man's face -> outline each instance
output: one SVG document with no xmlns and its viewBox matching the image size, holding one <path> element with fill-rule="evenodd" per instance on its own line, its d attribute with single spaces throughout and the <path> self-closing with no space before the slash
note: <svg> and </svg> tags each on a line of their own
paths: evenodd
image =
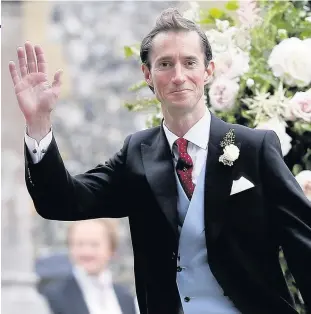
<svg viewBox="0 0 311 314">
<path fill-rule="evenodd" d="M 94 221 L 81 221 L 74 225 L 70 235 L 69 242 L 69 249 L 71 258 L 73 263 L 79 266 L 85 270 L 87 274 L 94 275 L 99 274 L 103 270 L 110 259 L 112 254 L 111 250 L 110 245 L 109 237 L 106 229 L 103 225 L 98 222 Z"/>
<path fill-rule="evenodd" d="M 160 33 L 154 37 L 151 51 L 149 58 L 151 68 L 150 72 L 146 65 L 142 66 L 146 82 L 154 88 L 156 97 L 161 103 L 164 109 L 170 110 L 180 110 L 188 112 L 192 111 L 197 105 L 204 106 L 204 87 L 213 71 L 213 62 L 209 65 L 208 70 L 205 66 L 204 60 L 204 53 L 199 35 L 195 31 L 185 32 L 175 32 L 171 31 Z"/>
</svg>

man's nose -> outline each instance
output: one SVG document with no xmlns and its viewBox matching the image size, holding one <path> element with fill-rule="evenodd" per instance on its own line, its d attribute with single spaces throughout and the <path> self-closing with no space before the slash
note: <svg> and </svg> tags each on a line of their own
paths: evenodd
<svg viewBox="0 0 311 314">
<path fill-rule="evenodd" d="M 172 80 L 173 82 L 174 83 L 178 85 L 183 84 L 185 81 L 185 77 L 183 69 L 181 65 L 179 64 L 178 63 L 175 67 L 175 70 L 174 75 Z"/>
</svg>

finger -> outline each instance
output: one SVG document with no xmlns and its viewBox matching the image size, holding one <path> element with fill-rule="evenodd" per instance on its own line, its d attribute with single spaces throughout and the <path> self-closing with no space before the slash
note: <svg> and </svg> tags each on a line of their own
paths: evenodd
<svg viewBox="0 0 311 314">
<path fill-rule="evenodd" d="M 34 47 L 37 61 L 37 64 L 38 72 L 41 72 L 47 74 L 47 62 L 46 62 L 43 50 L 40 46 L 37 45 Z"/>
<path fill-rule="evenodd" d="M 52 84 L 52 87 L 57 86 L 59 86 L 61 83 L 61 81 L 60 81 L 63 71 L 64 70 L 60 69 L 55 73 L 54 78 L 54 80 Z"/>
<path fill-rule="evenodd" d="M 17 50 L 19 65 L 21 76 L 22 78 L 26 76 L 27 74 L 27 66 L 25 52 L 23 48 L 24 47 L 19 47 Z"/>
<path fill-rule="evenodd" d="M 15 64 L 13 61 L 10 61 L 9 64 L 9 69 L 12 79 L 14 86 L 15 86 L 20 82 L 20 78 L 17 71 Z"/>
<path fill-rule="evenodd" d="M 28 72 L 30 73 L 34 73 L 37 72 L 37 69 L 35 56 L 33 47 L 30 42 L 26 42 L 25 45 L 25 47 L 27 59 Z"/>
</svg>

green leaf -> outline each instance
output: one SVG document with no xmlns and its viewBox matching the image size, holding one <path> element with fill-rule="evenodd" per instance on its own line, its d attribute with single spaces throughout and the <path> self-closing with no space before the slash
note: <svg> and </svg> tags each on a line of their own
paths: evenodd
<svg viewBox="0 0 311 314">
<path fill-rule="evenodd" d="M 197 21 L 198 24 L 207 25 L 215 25 L 215 18 L 212 17 L 207 10 L 200 10 L 199 14 L 200 18 L 199 16 L 199 21 Z"/>
<path fill-rule="evenodd" d="M 208 10 L 210 16 L 216 19 L 220 19 L 224 13 L 223 11 L 218 8 L 211 8 L 210 10 L 209 8 L 209 12 Z"/>
<path fill-rule="evenodd" d="M 148 84 L 144 81 L 140 81 L 142 82 L 139 82 L 133 85 L 129 88 L 129 91 L 131 91 L 135 92 L 143 88 L 148 86 Z"/>
<path fill-rule="evenodd" d="M 306 122 L 302 123 L 301 124 L 301 128 L 302 130 L 307 132 L 311 132 L 311 124 L 309 123 L 304 123 Z"/>
<path fill-rule="evenodd" d="M 204 17 L 206 18 L 203 18 L 198 21 L 197 20 L 197 24 L 198 24 L 205 25 L 203 24 L 208 25 L 212 24 L 214 25 L 215 23 L 215 19 L 208 17 Z"/>
<path fill-rule="evenodd" d="M 311 124 L 309 123 L 303 122 L 305 121 L 297 121 L 293 123 L 295 124 L 294 125 L 293 127 L 295 132 L 296 132 L 300 135 L 301 135 L 305 132 L 311 132 Z"/>
<path fill-rule="evenodd" d="M 155 127 L 161 125 L 162 119 L 154 115 L 150 118 L 152 119 L 147 120 L 146 124 L 148 128 Z"/>
<path fill-rule="evenodd" d="M 254 119 L 255 118 L 251 115 L 249 113 L 247 110 L 241 110 L 241 116 L 246 119 L 250 120 L 250 121 Z"/>
<path fill-rule="evenodd" d="M 262 92 L 266 91 L 268 90 L 270 85 L 277 89 L 278 85 L 277 79 L 270 73 L 260 73 L 258 70 L 257 74 L 255 71 L 252 76 L 255 81 L 260 85 Z"/>
<path fill-rule="evenodd" d="M 147 98 L 137 99 L 133 102 L 125 102 L 124 105 L 127 108 L 131 111 L 141 111 L 155 105 L 158 105 L 159 103 L 158 99 L 155 97 L 151 98 L 145 97 Z"/>
<path fill-rule="evenodd" d="M 302 166 L 299 164 L 295 164 L 293 167 L 292 172 L 295 177 L 299 172 L 303 171 L 302 170 Z"/>
<path fill-rule="evenodd" d="M 238 1 L 231 0 L 227 2 L 225 6 L 226 9 L 230 11 L 235 11 L 239 8 L 239 4 Z"/>
<path fill-rule="evenodd" d="M 131 47 L 129 46 L 124 46 L 124 53 L 126 58 L 128 58 L 134 55 L 134 52 L 133 52 Z"/>
<path fill-rule="evenodd" d="M 310 150 L 308 147 L 307 152 L 302 159 L 302 160 L 305 165 L 306 170 L 311 170 L 311 148 Z"/>
<path fill-rule="evenodd" d="M 299 35 L 300 39 L 304 40 L 305 39 L 309 39 L 311 36 L 311 30 L 308 30 L 301 32 L 300 37 Z"/>
<path fill-rule="evenodd" d="M 124 53 L 126 58 L 132 57 L 133 55 L 137 55 L 138 57 L 140 50 L 139 52 L 139 47 L 136 46 L 138 45 L 134 45 L 132 46 L 124 46 Z"/>
<path fill-rule="evenodd" d="M 283 1 L 276 1 L 271 5 L 273 5 L 271 9 L 269 10 L 268 11 L 265 16 L 265 22 L 266 24 L 270 24 L 273 23 L 273 20 L 279 18 L 277 17 L 281 17 L 292 5 L 291 3 Z"/>
</svg>

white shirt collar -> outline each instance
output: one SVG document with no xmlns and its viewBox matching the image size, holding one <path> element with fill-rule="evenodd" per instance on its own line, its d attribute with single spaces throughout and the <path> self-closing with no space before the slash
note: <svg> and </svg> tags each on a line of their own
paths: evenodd
<svg viewBox="0 0 311 314">
<path fill-rule="evenodd" d="M 90 285 L 95 286 L 101 286 L 103 289 L 104 287 L 108 288 L 112 287 L 113 283 L 112 279 L 112 275 L 110 271 L 109 270 L 105 270 L 96 276 L 88 275 L 82 267 L 75 265 L 73 267 L 73 273 L 76 279 L 81 286 L 86 287 Z"/>
<path fill-rule="evenodd" d="M 106 313 L 121 314 L 122 312 L 116 295 L 114 290 L 112 276 L 112 272 L 106 269 L 97 276 L 92 276 L 87 274 L 81 267 L 74 265 L 73 270 L 74 275 L 78 283 L 81 290 L 82 290 L 83 296 L 90 314 L 97 314 Z"/>
<path fill-rule="evenodd" d="M 207 108 L 204 115 L 184 136 L 182 137 L 199 147 L 205 150 L 207 150 L 208 142 L 209 141 L 210 127 L 211 116 L 210 112 Z M 170 131 L 167 127 L 163 120 L 163 127 L 168 141 L 171 149 L 172 151 L 174 143 L 179 137 Z"/>
</svg>

